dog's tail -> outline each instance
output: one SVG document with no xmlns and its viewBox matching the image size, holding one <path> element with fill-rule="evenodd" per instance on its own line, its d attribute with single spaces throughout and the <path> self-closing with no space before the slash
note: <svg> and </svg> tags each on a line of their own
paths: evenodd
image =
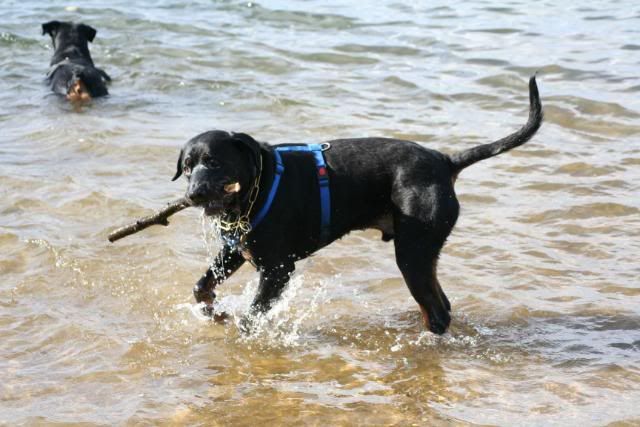
<svg viewBox="0 0 640 427">
<path fill-rule="evenodd" d="M 499 154 L 521 145 L 528 141 L 538 131 L 543 119 L 543 112 L 535 77 L 534 75 L 529 82 L 530 109 L 527 123 L 518 131 L 506 137 L 491 143 L 477 146 L 461 152 L 456 153 L 450 156 L 453 170 L 455 176 L 463 169 L 479 161 Z"/>
</svg>

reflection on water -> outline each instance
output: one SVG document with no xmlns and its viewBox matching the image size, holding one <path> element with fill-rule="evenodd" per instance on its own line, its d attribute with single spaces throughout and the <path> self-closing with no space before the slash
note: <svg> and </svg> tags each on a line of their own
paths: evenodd
<svg viewBox="0 0 640 427">
<path fill-rule="evenodd" d="M 442 425 L 447 424 L 602 425 L 616 421 L 640 424 L 640 289 L 638 285 L 640 125 L 638 14 L 636 4 L 587 2 L 580 5 L 478 2 L 463 5 L 324 2 L 249 2 L 161 1 L 139 7 L 123 1 L 58 5 L 27 0 L 0 8 L 0 340 L 0 424 L 91 423 L 240 425 L 260 423 L 344 425 Z M 440 280 L 454 307 L 450 333 L 438 337 L 422 330 L 419 313 L 395 266 L 392 245 L 382 243 L 376 231 L 357 232 L 302 262 L 281 301 L 249 336 L 240 334 L 237 326 L 257 288 L 257 273 L 247 265 L 217 291 L 219 308 L 232 316 L 220 325 L 202 317 L 190 291 L 215 252 L 210 236 L 203 241 L 201 213 L 187 211 L 172 217 L 170 227 L 155 227 L 111 245 L 105 239 L 113 227 L 161 206 L 184 192 L 184 182 L 171 182 L 179 147 L 192 136 L 212 128 L 242 131 L 268 142 L 316 142 L 339 137 L 382 136 L 410 139 L 449 153 L 504 136 L 526 121 L 527 78 L 537 71 L 546 116 L 540 133 L 523 147 L 465 170 L 456 184 L 463 212 L 440 260 Z M 40 24 L 51 19 L 83 20 L 99 29 L 91 49 L 94 60 L 114 78 L 109 97 L 77 111 L 50 94 L 42 82 L 51 53 L 50 41 L 40 35 Z"/>
</svg>

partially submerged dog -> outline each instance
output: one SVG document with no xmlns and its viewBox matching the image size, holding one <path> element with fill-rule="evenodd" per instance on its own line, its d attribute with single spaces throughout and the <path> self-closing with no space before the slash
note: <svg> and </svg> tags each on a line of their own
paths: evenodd
<svg viewBox="0 0 640 427">
<path fill-rule="evenodd" d="M 85 102 L 94 98 L 108 95 L 106 84 L 111 81 L 109 75 L 101 69 L 95 67 L 88 48 L 88 43 L 94 41 L 97 31 L 89 25 L 68 22 L 50 21 L 42 25 L 42 32 L 51 36 L 54 49 L 54 53 L 50 63 L 51 68 L 47 74 L 47 80 L 53 92 L 64 96 L 72 102 Z"/>
<path fill-rule="evenodd" d="M 220 217 L 224 244 L 213 264 L 194 287 L 196 301 L 206 303 L 210 313 L 215 296 L 214 288 L 234 273 L 248 259 L 260 272 L 259 289 L 251 306 L 250 315 L 267 311 L 281 294 L 295 268 L 295 263 L 353 230 L 373 228 L 382 231 L 382 241 L 394 241 L 397 264 L 412 295 L 420 307 L 426 326 L 434 333 L 443 334 L 449 325 L 451 306 L 437 279 L 436 271 L 438 256 L 458 217 L 459 205 L 454 189 L 455 180 L 463 169 L 481 160 L 494 156 L 523 144 L 533 136 L 541 125 L 543 114 L 535 77 L 529 81 L 530 110 L 528 121 L 520 130 L 500 140 L 449 155 L 425 148 L 414 142 L 383 138 L 362 138 L 333 140 L 317 146 L 295 145 L 270 145 L 258 142 L 248 135 L 217 130 L 203 133 L 188 141 L 181 151 L 174 180 L 184 173 L 189 182 L 186 197 L 193 205 L 203 207 L 207 215 Z"/>
</svg>

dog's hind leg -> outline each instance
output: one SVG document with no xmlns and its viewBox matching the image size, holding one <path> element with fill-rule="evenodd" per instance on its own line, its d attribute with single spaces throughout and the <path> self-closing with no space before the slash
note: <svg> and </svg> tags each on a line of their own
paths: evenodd
<svg viewBox="0 0 640 427">
<path fill-rule="evenodd" d="M 443 334 L 449 326 L 450 320 L 448 300 L 444 294 L 438 282 L 436 270 L 438 258 L 441 246 L 429 240 L 429 236 L 414 229 L 410 238 L 400 237 L 400 233 L 396 233 L 395 246 L 397 264 L 412 295 L 420 307 L 425 325 L 434 333 Z"/>
<path fill-rule="evenodd" d="M 417 199 L 413 197 L 409 203 L 405 197 L 404 203 L 399 206 L 394 214 L 394 221 L 396 261 L 399 268 L 412 295 L 420 307 L 425 324 L 432 332 L 440 334 L 445 332 L 450 323 L 450 314 L 451 306 L 438 281 L 437 274 L 437 263 L 440 252 L 446 240 L 456 221 L 458 213 L 458 205 L 456 199 L 447 197 L 437 199 L 445 200 L 444 204 L 433 203 L 433 198 Z M 428 205 L 422 200 L 429 200 Z"/>
<path fill-rule="evenodd" d="M 451 310 L 451 305 L 449 300 L 444 292 L 441 287 L 439 282 L 436 276 L 436 280 L 440 295 L 447 310 L 448 311 L 450 312 Z"/>
</svg>

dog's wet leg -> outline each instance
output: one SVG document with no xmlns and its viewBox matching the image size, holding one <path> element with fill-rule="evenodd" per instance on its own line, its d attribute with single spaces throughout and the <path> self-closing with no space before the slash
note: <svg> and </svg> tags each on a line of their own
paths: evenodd
<svg viewBox="0 0 640 427">
<path fill-rule="evenodd" d="M 249 315 L 242 320 L 241 327 L 245 332 L 249 331 L 256 316 L 266 312 L 271 309 L 273 305 L 281 295 L 285 287 L 289 281 L 291 275 L 295 268 L 294 263 L 288 263 L 279 265 L 275 267 L 263 268 L 261 272 L 258 291 L 250 307 Z"/>
<path fill-rule="evenodd" d="M 291 273 L 294 271 L 295 267 L 293 263 L 289 263 L 280 265 L 276 267 L 268 268 L 263 269 L 261 273 L 259 288 L 257 293 L 251 306 L 251 310 L 255 312 L 265 312 L 271 309 L 272 305 L 280 296 L 290 278 Z"/>
<path fill-rule="evenodd" d="M 214 260 L 213 265 L 209 267 L 205 273 L 198 281 L 192 290 L 195 298 L 198 303 L 202 302 L 206 303 L 205 314 L 211 314 L 213 302 L 215 298 L 214 288 L 220 284 L 234 273 L 246 260 L 237 251 L 224 246 Z"/>
<path fill-rule="evenodd" d="M 396 235 L 395 240 L 396 262 L 412 295 L 420 307 L 425 324 L 432 332 L 439 334 L 444 333 L 450 324 L 450 305 L 438 282 L 436 271 L 439 253 L 444 243 L 444 239 L 437 236 L 430 225 L 415 218 L 399 214 L 395 222 Z"/>
<path fill-rule="evenodd" d="M 451 305 L 449 300 L 445 293 L 440 285 L 439 281 L 436 276 L 436 281 L 439 293 L 448 312 L 452 311 L 451 310 Z"/>
</svg>

